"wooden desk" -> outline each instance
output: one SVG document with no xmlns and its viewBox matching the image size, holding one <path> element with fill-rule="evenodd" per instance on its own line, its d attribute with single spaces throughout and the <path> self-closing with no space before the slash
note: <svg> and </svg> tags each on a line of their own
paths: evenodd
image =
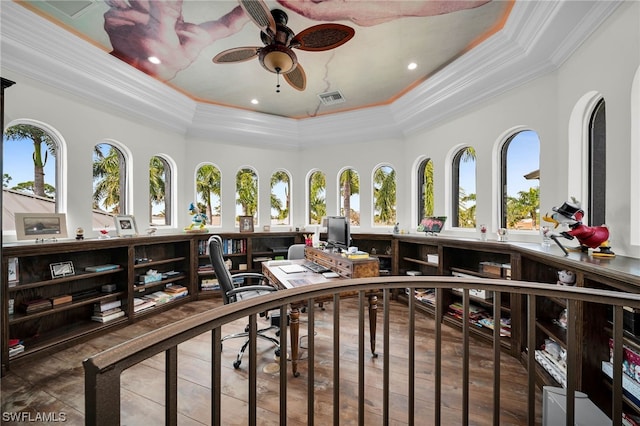
<svg viewBox="0 0 640 426">
<path fill-rule="evenodd" d="M 283 290 L 291 288 L 348 278 L 378 277 L 379 267 L 377 258 L 371 257 L 364 259 L 349 259 L 338 254 L 330 253 L 307 247 L 305 251 L 306 258 L 322 265 L 340 274 L 340 278 L 326 278 L 321 274 L 309 271 L 294 273 L 288 273 L 279 268 L 284 264 L 302 264 L 306 260 L 276 261 L 262 262 L 262 271 L 269 279 L 273 285 Z M 299 357 L 299 324 L 300 308 L 305 304 L 302 302 L 291 305 L 290 320 L 290 338 L 292 365 L 292 372 L 295 377 L 299 376 L 297 369 Z M 377 307 L 377 292 L 367 293 L 370 334 L 371 353 L 376 358 L 375 346 Z M 341 294 L 341 297 L 356 296 L 357 292 L 346 292 Z M 316 299 L 317 302 L 324 302 L 329 300 L 321 299 Z"/>
</svg>

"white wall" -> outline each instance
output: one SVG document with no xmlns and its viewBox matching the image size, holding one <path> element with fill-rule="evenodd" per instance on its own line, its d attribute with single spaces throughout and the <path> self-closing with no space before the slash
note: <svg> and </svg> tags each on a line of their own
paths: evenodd
<svg viewBox="0 0 640 426">
<path fill-rule="evenodd" d="M 405 139 L 377 140 L 359 144 L 344 143 L 286 151 L 235 146 L 211 135 L 207 141 L 156 130 L 152 127 L 88 105 L 81 100 L 3 70 L 1 75 L 18 83 L 5 92 L 6 125 L 15 119 L 28 118 L 48 123 L 62 134 L 68 146 L 69 164 L 68 213 L 70 230 L 77 226 L 90 227 L 91 187 L 91 152 L 94 145 L 106 139 L 115 140 L 128 146 L 134 157 L 134 213 L 141 229 L 147 228 L 148 159 L 153 155 L 163 152 L 177 163 L 178 192 L 177 196 L 178 230 L 189 223 L 187 207 L 194 198 L 193 176 L 198 165 L 204 162 L 216 163 L 222 173 L 223 231 L 234 230 L 234 215 L 226 209 L 235 209 L 235 174 L 242 166 L 251 166 L 257 171 L 260 181 L 259 227 L 269 222 L 269 178 L 276 169 L 286 169 L 292 174 L 293 226 L 304 225 L 306 220 L 305 197 L 307 172 L 316 168 L 326 172 L 328 213 L 337 213 L 337 174 L 345 167 L 352 167 L 361 174 L 361 227 L 354 232 L 376 231 L 390 232 L 373 228 L 371 224 L 371 174 L 374 167 L 383 163 L 395 167 L 398 180 L 398 219 L 403 229 L 415 230 L 414 174 L 417 157 L 429 157 L 435 162 L 435 214 L 445 213 L 447 198 L 445 165 L 453 145 L 466 144 L 473 146 L 477 153 L 477 222 L 492 224 L 492 231 L 497 226 L 496 209 L 497 146 L 516 129 L 532 129 L 539 134 L 541 145 L 541 210 L 545 212 L 567 200 L 575 178 L 566 171 L 576 154 L 569 151 L 569 120 L 578 100 L 587 93 L 595 91 L 605 97 L 607 118 L 607 221 L 612 233 L 611 241 L 615 252 L 640 257 L 640 250 L 629 242 L 630 221 L 639 219 L 630 212 L 631 138 L 631 86 L 640 64 L 640 2 L 626 2 L 555 72 L 488 101 L 480 106 L 444 121 L 421 133 L 408 135 Z M 537 241 L 538 235 L 514 232 L 512 240 Z M 467 236 L 475 231 L 448 231 L 455 235 Z"/>
</svg>

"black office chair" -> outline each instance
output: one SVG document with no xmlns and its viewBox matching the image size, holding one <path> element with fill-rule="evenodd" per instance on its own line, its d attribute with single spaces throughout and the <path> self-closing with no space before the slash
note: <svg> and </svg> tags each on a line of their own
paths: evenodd
<svg viewBox="0 0 640 426">
<path fill-rule="evenodd" d="M 269 284 L 267 277 L 259 273 L 240 273 L 232 275 L 225 265 L 224 261 L 221 237 L 214 235 L 209 238 L 208 243 L 210 260 L 215 272 L 222 294 L 224 304 L 233 303 L 237 301 L 249 299 L 278 290 Z M 239 369 L 243 355 L 249 343 L 249 329 L 247 325 L 244 332 L 236 333 L 222 337 L 222 341 L 234 338 L 245 338 L 246 340 L 241 348 L 233 365 L 235 369 Z M 257 337 L 267 340 L 276 346 L 275 356 L 280 356 L 280 340 L 264 333 L 274 329 L 276 336 L 279 336 L 279 327 L 275 325 L 271 325 L 268 327 L 257 330 Z M 250 284 L 256 282 L 260 284 Z M 265 312 L 262 316 L 266 316 Z"/>
</svg>

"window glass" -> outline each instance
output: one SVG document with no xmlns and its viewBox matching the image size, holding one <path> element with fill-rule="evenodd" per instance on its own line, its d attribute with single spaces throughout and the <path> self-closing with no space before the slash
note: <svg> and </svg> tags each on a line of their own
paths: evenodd
<svg viewBox="0 0 640 426">
<path fill-rule="evenodd" d="M 320 171 L 314 171 L 309 177 L 309 197 L 308 195 L 309 203 L 309 211 L 308 224 L 315 225 L 321 224 L 323 217 L 327 216 L 326 205 L 326 175 Z"/>
<path fill-rule="evenodd" d="M 533 230 L 539 230 L 540 222 L 539 199 L 539 161 L 540 145 L 538 136 L 536 132 L 527 130 L 514 134 L 502 147 L 502 187 L 504 188 L 502 196 L 502 213 L 501 226 L 510 229 Z"/>
<path fill-rule="evenodd" d="M 454 157 L 452 170 L 453 174 L 452 179 L 453 184 L 452 187 L 453 192 L 452 197 L 452 213 L 451 223 L 453 227 L 470 228 L 475 228 L 476 224 L 476 156 L 475 149 L 471 147 L 465 147 L 458 151 Z"/>
<path fill-rule="evenodd" d="M 254 170 L 247 168 L 243 168 L 236 174 L 236 224 L 239 224 L 238 216 L 252 216 L 254 219 L 254 223 L 256 225 L 258 201 L 258 177 Z"/>
<path fill-rule="evenodd" d="M 433 162 L 429 159 L 425 159 L 420 164 L 418 168 L 418 177 L 417 175 L 418 183 L 417 187 L 418 189 L 418 221 L 417 226 L 419 224 L 422 218 L 433 216 L 434 208 L 434 189 Z"/>
<path fill-rule="evenodd" d="M 150 224 L 155 225 L 171 225 L 171 169 L 167 161 L 163 158 L 159 156 L 153 156 L 150 160 L 149 168 L 150 180 L 149 186 L 150 214 Z"/>
<path fill-rule="evenodd" d="M 606 209 L 606 129 L 605 102 L 602 98 L 594 110 L 590 121 L 589 136 L 589 201 L 587 215 L 588 225 L 599 226 L 606 223 L 606 219 L 605 215 Z"/>
<path fill-rule="evenodd" d="M 271 178 L 271 225 L 291 225 L 290 214 L 290 208 L 291 204 L 290 193 L 290 177 L 288 173 L 284 171 L 276 171 Z"/>
<path fill-rule="evenodd" d="M 122 215 L 127 214 L 126 206 L 125 187 L 126 183 L 125 162 L 125 158 L 121 150 L 109 143 L 103 143 L 95 146 L 93 154 L 93 209 L 101 213 L 105 213 L 109 215 Z M 104 224 L 108 226 L 112 224 Z"/>
<path fill-rule="evenodd" d="M 354 170 L 349 168 L 343 171 L 340 175 L 339 181 L 340 187 L 340 215 L 343 216 L 348 217 L 351 225 L 358 226 L 360 225 L 360 207 L 359 203 L 360 181 L 358 173 Z"/>
<path fill-rule="evenodd" d="M 393 226 L 396 222 L 396 174 L 394 169 L 389 166 L 380 166 L 375 171 L 373 177 L 373 194 L 374 212 L 373 222 L 374 226 Z"/>
<path fill-rule="evenodd" d="M 221 226 L 221 176 L 219 168 L 211 164 L 205 164 L 198 168 L 196 175 L 196 190 L 197 198 L 196 202 L 200 212 L 204 212 L 207 217 L 207 223 L 213 226 Z"/>
<path fill-rule="evenodd" d="M 52 135 L 42 128 L 29 124 L 17 124 L 6 128 L 3 139 L 3 210 L 9 214 L 3 216 L 3 231 L 16 231 L 12 213 L 19 212 L 42 213 L 57 213 L 56 197 L 57 167 L 57 155 L 58 147 L 57 142 Z"/>
</svg>

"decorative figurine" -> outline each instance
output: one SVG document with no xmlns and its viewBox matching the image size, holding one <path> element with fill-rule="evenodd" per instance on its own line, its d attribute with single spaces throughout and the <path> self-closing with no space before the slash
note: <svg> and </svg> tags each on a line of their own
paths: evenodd
<svg viewBox="0 0 640 426">
<path fill-rule="evenodd" d="M 554 223 L 556 228 L 560 225 L 564 225 L 568 226 L 569 230 L 561 232 L 559 235 L 567 239 L 572 240 L 576 238 L 580 244 L 579 250 L 583 252 L 587 253 L 589 249 L 598 249 L 598 251 L 593 251 L 592 255 L 598 257 L 612 257 L 616 255 L 611 251 L 608 240 L 609 236 L 609 231 L 607 225 L 595 226 L 588 226 L 581 223 L 585 213 L 581 208 L 579 202 L 572 198 L 572 201 L 563 203 L 559 208 L 553 207 L 554 212 L 550 217 L 548 214 L 543 217 L 543 221 Z M 568 251 L 559 241 L 553 233 L 550 237 L 568 256 Z"/>
<path fill-rule="evenodd" d="M 399 223 L 396 223 L 393 228 L 393 233 L 395 234 L 399 234 L 400 230 L 399 229 Z"/>
<path fill-rule="evenodd" d="M 107 226 L 104 227 L 104 228 L 99 231 L 99 235 L 98 238 L 101 239 L 106 239 L 110 238 L 109 232 L 107 228 Z"/>
<path fill-rule="evenodd" d="M 84 238 L 84 230 L 82 227 L 78 227 L 77 229 L 76 227 L 76 235 L 75 239 L 78 240 L 83 240 Z"/>
<path fill-rule="evenodd" d="M 189 226 L 184 228 L 185 231 L 190 232 L 208 232 L 205 226 L 207 218 L 206 214 L 200 212 L 198 208 L 194 203 L 190 203 L 189 210 L 190 214 L 192 217 L 192 222 Z"/>
<path fill-rule="evenodd" d="M 576 281 L 576 276 L 574 272 L 573 271 L 565 270 L 561 270 L 557 272 L 558 278 L 557 284 L 559 285 L 568 286 L 574 286 Z"/>
</svg>

